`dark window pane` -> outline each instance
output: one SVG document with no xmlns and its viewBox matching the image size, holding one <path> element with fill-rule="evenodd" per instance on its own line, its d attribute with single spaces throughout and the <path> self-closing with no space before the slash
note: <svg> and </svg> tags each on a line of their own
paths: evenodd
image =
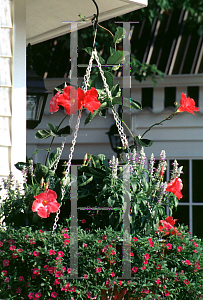
<svg viewBox="0 0 203 300">
<path fill-rule="evenodd" d="M 145 107 L 151 107 L 152 109 L 153 99 L 153 88 L 142 88 L 142 105 L 143 109 Z"/>
<path fill-rule="evenodd" d="M 183 198 L 181 198 L 179 202 L 189 202 L 189 161 L 187 160 L 178 160 L 179 167 L 182 166 L 183 166 L 183 173 L 180 177 L 183 183 L 183 188 L 181 192 L 182 192 L 183 196 Z M 173 166 L 172 165 L 173 161 L 171 159 L 170 162 L 170 168 L 171 170 Z"/>
<path fill-rule="evenodd" d="M 199 238 L 203 238 L 203 206 L 193 206 L 193 235 L 195 235 L 199 237 Z"/>
<path fill-rule="evenodd" d="M 194 99 L 195 103 L 195 106 L 198 106 L 199 100 L 199 87 L 197 86 L 189 86 L 191 87 L 187 87 L 187 96 L 193 99 Z"/>
<path fill-rule="evenodd" d="M 175 224 L 177 226 L 179 224 L 189 225 L 189 206 L 180 205 L 177 207 L 177 211 L 175 208 L 173 211 L 173 218 L 177 220 Z"/>
<path fill-rule="evenodd" d="M 203 202 L 203 160 L 193 160 L 192 163 L 192 175 L 193 179 L 192 183 L 193 195 L 193 202 Z"/>
<path fill-rule="evenodd" d="M 165 95 L 164 97 L 165 101 L 164 105 L 165 109 L 167 107 L 171 107 L 169 106 L 175 107 L 174 103 L 176 102 L 176 87 L 165 87 L 164 91 Z"/>
</svg>

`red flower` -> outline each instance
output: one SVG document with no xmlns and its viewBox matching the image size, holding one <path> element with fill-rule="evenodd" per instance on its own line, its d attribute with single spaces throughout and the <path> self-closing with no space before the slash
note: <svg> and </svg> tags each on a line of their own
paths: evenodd
<svg viewBox="0 0 203 300">
<path fill-rule="evenodd" d="M 138 267 L 134 266 L 132 268 L 132 272 L 135 273 L 138 271 Z"/>
<path fill-rule="evenodd" d="M 20 276 L 19 279 L 19 281 L 24 281 L 24 277 L 22 276 Z"/>
<path fill-rule="evenodd" d="M 161 270 L 162 266 L 159 264 L 157 264 L 156 269 Z"/>
<path fill-rule="evenodd" d="M 1 271 L 1 275 L 4 276 L 8 275 L 7 274 L 7 272 L 8 271 L 5 270 Z"/>
<path fill-rule="evenodd" d="M 180 101 L 180 106 L 177 111 L 180 112 L 186 111 L 190 113 L 194 114 L 194 111 L 199 111 L 199 108 L 197 107 L 195 107 L 195 102 L 192 98 L 188 97 L 187 99 L 186 94 L 182 93 L 181 92 L 182 97 Z"/>
<path fill-rule="evenodd" d="M 77 92 L 74 87 L 70 86 L 68 86 L 63 89 L 63 94 L 61 94 L 57 101 L 58 105 L 60 105 L 64 107 L 66 112 L 68 115 L 73 114 L 75 114 L 76 111 L 82 107 L 82 103 L 85 96 L 84 90 L 83 92 L 79 87 Z"/>
<path fill-rule="evenodd" d="M 87 222 L 85 221 L 87 220 L 83 219 L 80 221 L 84 224 Z"/>
<path fill-rule="evenodd" d="M 49 110 L 51 113 L 57 112 L 59 110 L 58 101 L 58 100 L 61 95 L 60 91 L 56 93 L 55 96 L 52 97 L 50 101 Z"/>
<path fill-rule="evenodd" d="M 134 242 L 137 241 L 137 237 L 133 237 L 133 240 Z"/>
<path fill-rule="evenodd" d="M 4 261 L 3 259 L 3 266 L 9 266 L 9 260 L 5 259 Z"/>
<path fill-rule="evenodd" d="M 33 254 L 34 256 L 39 257 L 40 255 L 38 251 L 34 251 Z"/>
<path fill-rule="evenodd" d="M 187 279 L 185 279 L 184 282 L 187 286 L 189 284 L 189 280 Z"/>
<path fill-rule="evenodd" d="M 174 227 L 173 226 L 177 220 L 178 219 L 172 219 L 174 218 L 170 216 L 166 218 L 164 219 L 166 220 L 160 220 L 159 222 L 159 226 L 157 230 L 158 231 L 162 232 L 163 233 L 165 234 L 163 235 L 168 235 L 170 233 L 169 230 L 173 229 L 172 234 L 179 234 L 176 228 Z"/>
<path fill-rule="evenodd" d="M 35 295 L 36 298 L 40 298 L 41 297 L 41 293 L 39 292 L 38 291 Z"/>
<path fill-rule="evenodd" d="M 180 200 L 183 196 L 181 192 L 180 192 L 183 186 L 182 181 L 180 178 L 177 177 L 174 179 L 169 183 L 167 185 L 166 191 L 171 192 Z"/>
<path fill-rule="evenodd" d="M 93 115 L 94 111 L 95 110 L 96 110 L 100 107 L 101 103 L 97 100 L 98 94 L 97 90 L 93 87 L 91 89 L 86 92 L 84 99 L 82 103 L 83 107 L 88 109 Z"/>
<path fill-rule="evenodd" d="M 49 255 L 55 255 L 55 251 L 53 250 L 49 250 Z"/>
<path fill-rule="evenodd" d="M 50 212 L 51 213 L 54 213 L 58 211 L 60 204 L 56 201 L 57 197 L 57 193 L 51 190 L 47 190 L 47 191 L 38 195 L 34 197 L 36 199 L 33 203 L 32 207 L 32 211 L 37 213 L 40 217 L 45 218 L 49 217 Z"/>
<path fill-rule="evenodd" d="M 182 252 L 183 248 L 180 246 L 177 247 L 178 252 Z"/>
</svg>

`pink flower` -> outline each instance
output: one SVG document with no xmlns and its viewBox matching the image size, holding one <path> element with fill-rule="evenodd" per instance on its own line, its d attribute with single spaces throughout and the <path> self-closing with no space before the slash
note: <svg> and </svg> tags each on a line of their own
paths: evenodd
<svg viewBox="0 0 203 300">
<path fill-rule="evenodd" d="M 156 279 L 156 284 L 158 285 L 162 283 L 160 281 L 159 278 Z"/>
<path fill-rule="evenodd" d="M 63 228 L 62 231 L 62 233 L 67 232 L 68 232 L 68 229 L 67 228 Z"/>
<path fill-rule="evenodd" d="M 103 235 L 102 238 L 102 240 L 107 240 L 107 235 Z"/>
<path fill-rule="evenodd" d="M 23 249 L 19 248 L 21 249 L 18 249 L 18 252 L 21 253 L 23 252 Z"/>
<path fill-rule="evenodd" d="M 134 253 L 132 252 L 130 252 L 130 256 L 134 257 Z"/>
<path fill-rule="evenodd" d="M 134 242 L 137 241 L 137 237 L 134 237 L 132 238 Z"/>
<path fill-rule="evenodd" d="M 23 276 L 19 276 L 19 281 L 24 281 L 24 277 Z"/>
<path fill-rule="evenodd" d="M 184 282 L 187 286 L 189 284 L 189 280 L 187 279 L 185 279 Z"/>
<path fill-rule="evenodd" d="M 73 271 L 72 270 L 71 268 L 68 268 L 67 271 L 69 274 Z"/>
<path fill-rule="evenodd" d="M 193 250 L 194 253 L 197 253 L 197 250 Z"/>
<path fill-rule="evenodd" d="M 9 260 L 5 259 L 4 261 L 3 259 L 3 266 L 9 266 Z"/>
<path fill-rule="evenodd" d="M 84 247 L 88 247 L 88 246 L 85 242 L 83 245 Z"/>
<path fill-rule="evenodd" d="M 147 258 L 146 260 L 143 261 L 143 264 L 147 264 L 148 262 Z"/>
<path fill-rule="evenodd" d="M 39 274 L 40 276 L 40 271 L 37 267 L 33 269 L 33 274 L 38 276 Z"/>
<path fill-rule="evenodd" d="M 145 266 L 143 264 L 142 269 L 143 270 L 145 270 Z"/>
<path fill-rule="evenodd" d="M 195 107 L 195 103 L 194 99 L 193 99 L 189 97 L 187 99 L 186 94 L 182 93 L 181 92 L 182 97 L 180 101 L 180 106 L 177 111 L 178 112 L 182 112 L 186 111 L 190 113 L 194 114 L 194 111 L 199 111 L 199 108 L 197 107 Z"/>
<path fill-rule="evenodd" d="M 22 288 L 18 287 L 16 290 L 16 292 L 17 294 L 21 294 L 22 290 Z"/>
<path fill-rule="evenodd" d="M 162 266 L 159 264 L 157 264 L 156 269 L 161 270 Z"/>
<path fill-rule="evenodd" d="M 12 245 L 16 242 L 12 239 L 11 239 L 8 241 L 9 245 Z"/>
<path fill-rule="evenodd" d="M 16 249 L 17 248 L 13 245 L 11 245 L 9 249 L 12 251 Z"/>
<path fill-rule="evenodd" d="M 197 248 L 198 246 L 198 244 L 194 242 L 194 244 Z"/>
<path fill-rule="evenodd" d="M 30 242 L 31 246 L 33 244 L 36 244 L 36 239 L 31 239 Z"/>
<path fill-rule="evenodd" d="M 84 278 L 87 279 L 88 279 L 89 276 L 86 274 L 84 274 Z"/>
<path fill-rule="evenodd" d="M 149 259 L 149 254 L 147 252 L 144 256 L 145 259 Z"/>
<path fill-rule="evenodd" d="M 115 264 L 115 260 L 110 260 L 110 264 L 114 264 L 113 265 Z"/>
<path fill-rule="evenodd" d="M 172 249 L 172 245 L 169 243 L 167 244 L 166 245 L 167 249 Z"/>
<path fill-rule="evenodd" d="M 169 291 L 165 290 L 164 294 L 167 298 L 169 295 Z"/>
<path fill-rule="evenodd" d="M 178 252 L 182 252 L 183 248 L 180 246 L 177 247 Z"/>
<path fill-rule="evenodd" d="M 138 271 L 138 267 L 134 266 L 132 268 L 132 272 L 135 273 Z"/>
<path fill-rule="evenodd" d="M 67 245 L 70 243 L 70 240 L 66 239 L 65 241 L 64 239 L 64 244 Z"/>
<path fill-rule="evenodd" d="M 1 240 L 0 242 L 0 247 L 2 247 L 3 246 L 3 242 Z"/>
<path fill-rule="evenodd" d="M 69 239 L 69 235 L 65 233 L 66 234 L 63 234 L 64 239 Z"/>
<path fill-rule="evenodd" d="M 51 295 L 51 297 L 56 298 L 57 297 L 57 293 L 56 292 L 52 292 Z"/>
<path fill-rule="evenodd" d="M 191 262 L 189 260 L 186 260 L 182 262 L 186 264 L 188 265 L 191 265 Z"/>
<path fill-rule="evenodd" d="M 58 257 L 63 257 L 64 253 L 63 251 L 58 251 Z"/>
<path fill-rule="evenodd" d="M 35 296 L 37 299 L 41 297 L 41 293 L 39 292 L 38 291 L 35 295 Z"/>
<path fill-rule="evenodd" d="M 179 178 L 177 177 L 174 179 L 169 183 L 167 185 L 166 191 L 171 192 L 178 198 L 179 201 L 183 196 L 181 192 L 181 190 L 183 187 L 182 180 Z"/>
<path fill-rule="evenodd" d="M 49 249 L 49 255 L 55 255 L 55 251 L 51 249 L 50 251 Z"/>
<path fill-rule="evenodd" d="M 40 255 L 38 251 L 33 251 L 33 255 L 37 257 L 41 256 Z"/>
<path fill-rule="evenodd" d="M 85 221 L 87 220 L 83 219 L 80 221 L 84 224 L 87 222 Z"/>
<path fill-rule="evenodd" d="M 51 213 L 54 213 L 58 211 L 60 204 L 56 201 L 57 197 L 57 196 L 56 192 L 49 189 L 45 192 L 44 193 L 40 193 L 39 195 L 33 197 L 36 199 L 33 203 L 32 207 L 32 211 L 37 213 L 40 217 L 45 218 L 49 217 L 50 212 Z"/>
<path fill-rule="evenodd" d="M 8 271 L 5 270 L 1 271 L 1 275 L 4 276 L 8 275 L 7 274 L 7 272 Z"/>
<path fill-rule="evenodd" d="M 100 273 L 102 269 L 100 268 L 102 267 L 97 267 L 96 269 L 96 273 Z"/>
<path fill-rule="evenodd" d="M 29 293 L 28 296 L 29 299 L 33 299 L 34 297 L 34 293 Z"/>
<path fill-rule="evenodd" d="M 61 280 L 57 278 L 55 280 L 55 284 L 60 284 L 61 282 Z"/>
<path fill-rule="evenodd" d="M 119 281 L 119 285 L 122 286 L 123 282 L 122 284 L 122 281 Z"/>
<path fill-rule="evenodd" d="M 113 250 L 111 250 L 111 255 L 115 255 L 115 251 Z"/>
<path fill-rule="evenodd" d="M 9 277 L 6 277 L 4 280 L 6 283 L 9 282 Z"/>
<path fill-rule="evenodd" d="M 115 273 L 113 272 L 111 272 L 111 276 L 114 277 L 115 275 Z"/>
</svg>

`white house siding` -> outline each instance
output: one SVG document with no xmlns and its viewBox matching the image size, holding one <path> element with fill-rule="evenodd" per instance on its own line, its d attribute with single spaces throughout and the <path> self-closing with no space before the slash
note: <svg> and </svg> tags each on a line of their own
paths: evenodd
<svg viewBox="0 0 203 300">
<path fill-rule="evenodd" d="M 24 161 L 26 156 L 26 69 L 25 65 L 26 55 L 25 51 L 26 51 L 26 0 L 0 0 L 0 158 L 0 176 L 3 177 L 7 176 L 11 170 L 19 181 L 21 177 L 13 165 L 19 161 Z"/>
</svg>

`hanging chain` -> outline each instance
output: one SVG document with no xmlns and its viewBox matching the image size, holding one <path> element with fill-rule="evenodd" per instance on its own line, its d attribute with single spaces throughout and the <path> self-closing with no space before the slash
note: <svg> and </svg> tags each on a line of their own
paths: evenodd
<svg viewBox="0 0 203 300">
<path fill-rule="evenodd" d="M 60 211 L 65 194 L 65 187 L 67 183 L 68 175 L 69 177 L 71 163 L 73 155 L 74 149 L 76 142 L 78 132 L 81 118 L 82 111 L 82 107 L 79 111 L 79 114 L 77 120 L 76 127 L 75 125 L 74 137 L 72 141 L 72 145 L 70 149 L 69 159 L 66 170 L 65 171 L 65 176 L 62 187 L 62 191 L 61 202 L 55 218 L 55 221 L 53 226 L 52 233 L 56 230 L 59 219 Z M 89 64 L 87 68 L 85 76 L 84 76 L 82 88 L 86 93 L 87 89 L 87 88 L 90 77 L 91 70 L 92 68 L 92 63 L 94 58 L 94 54 L 93 51 L 90 59 Z M 59 155 L 59 159 L 56 160 L 59 162 L 65 143 L 65 140 L 62 144 Z M 69 124 L 69 126 L 73 118 L 71 115 Z M 55 167 L 56 168 L 58 164 L 59 163 L 57 163 Z"/>
<path fill-rule="evenodd" d="M 68 177 L 70 172 L 70 168 L 73 155 L 74 149 L 76 142 L 78 132 L 81 118 L 82 110 L 81 108 L 79 111 L 79 114 L 77 120 L 77 124 L 76 124 L 74 133 L 74 137 L 72 141 L 72 145 L 70 149 L 70 151 L 68 163 L 67 167 L 65 171 L 65 176 L 62 187 L 62 191 L 61 202 L 55 218 L 55 221 L 53 227 L 52 232 L 52 234 L 57 227 L 57 224 L 59 219 L 60 211 L 61 205 L 62 207 L 62 202 L 64 198 L 65 194 L 65 189 L 67 182 Z"/>
<path fill-rule="evenodd" d="M 126 147 L 129 154 L 130 152 L 130 151 L 127 138 L 124 132 L 123 127 L 121 121 L 117 112 L 112 108 L 112 111 L 116 125 L 118 129 L 119 134 L 122 142 L 122 144 L 124 148 Z M 97 62 L 100 72 L 105 88 L 109 98 L 111 101 L 112 103 L 112 97 L 111 93 L 109 89 L 109 87 L 106 81 L 106 76 L 105 78 L 104 73 L 102 69 L 101 64 L 99 61 L 99 60 L 96 49 L 94 49 L 93 52 L 92 52 L 95 57 L 95 59 Z"/>
</svg>

